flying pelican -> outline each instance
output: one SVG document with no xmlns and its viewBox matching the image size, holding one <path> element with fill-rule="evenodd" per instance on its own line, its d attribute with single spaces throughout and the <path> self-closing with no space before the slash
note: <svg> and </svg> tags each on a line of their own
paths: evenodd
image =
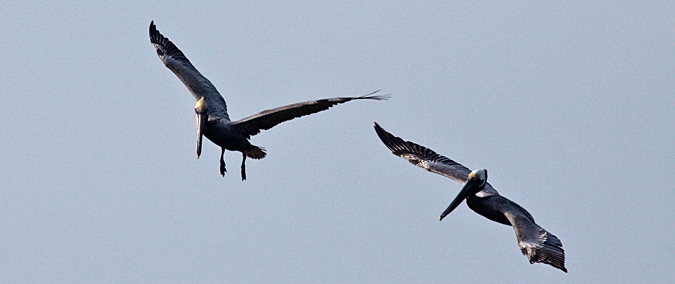
<svg viewBox="0 0 675 284">
<path fill-rule="evenodd" d="M 439 174 L 464 184 L 460 192 L 450 205 L 440 216 L 440 221 L 451 212 L 465 199 L 469 208 L 481 215 L 493 221 L 513 227 L 522 253 L 527 256 L 531 264 L 537 262 L 548 264 L 563 271 L 568 272 L 564 265 L 565 257 L 561 241 L 555 236 L 536 224 L 533 217 L 523 208 L 514 202 L 500 195 L 487 181 L 487 170 L 483 169 L 472 171 L 460 164 L 425 147 L 409 141 L 405 141 L 384 130 L 379 124 L 375 123 L 375 129 L 379 137 L 392 153 L 407 160 L 412 164 L 431 172 Z"/>
<path fill-rule="evenodd" d="M 149 29 L 150 40 L 162 62 L 184 83 L 197 101 L 195 108 L 197 123 L 197 159 L 201 156 L 202 136 L 206 136 L 211 141 L 221 147 L 220 166 L 220 172 L 224 177 L 226 170 L 223 154 L 225 150 L 242 152 L 241 174 L 242 180 L 246 180 L 245 165 L 246 158 L 261 159 L 266 156 L 264 148 L 253 145 L 249 142 L 250 137 L 257 134 L 262 130 L 267 130 L 285 121 L 326 110 L 332 106 L 354 100 L 368 99 L 373 100 L 382 100 L 388 97 L 372 95 L 378 91 L 359 97 L 342 97 L 323 99 L 298 103 L 267 110 L 237 121 L 230 121 L 225 101 L 213 84 L 196 69 L 182 52 L 167 38 L 162 35 L 156 28 L 152 20 Z"/>
</svg>

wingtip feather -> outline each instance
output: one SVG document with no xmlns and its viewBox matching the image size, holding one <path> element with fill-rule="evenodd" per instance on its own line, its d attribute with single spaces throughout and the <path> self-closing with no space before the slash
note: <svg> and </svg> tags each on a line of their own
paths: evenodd
<svg viewBox="0 0 675 284">
<path fill-rule="evenodd" d="M 565 258 L 564 249 L 560 246 L 553 245 L 546 243 L 540 244 L 526 246 L 521 249 L 523 254 L 526 256 L 531 264 L 536 263 L 542 263 L 550 265 L 563 271 L 567 273 L 567 269 L 565 267 Z"/>
</svg>

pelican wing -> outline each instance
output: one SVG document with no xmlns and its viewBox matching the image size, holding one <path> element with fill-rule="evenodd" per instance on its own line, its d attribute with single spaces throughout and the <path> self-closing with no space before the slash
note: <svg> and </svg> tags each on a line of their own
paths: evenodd
<svg viewBox="0 0 675 284">
<path fill-rule="evenodd" d="M 229 120 L 226 103 L 213 84 L 194 67 L 187 58 L 168 38 L 163 36 L 156 28 L 153 20 L 149 28 L 150 40 L 156 50 L 157 54 L 164 64 L 168 68 L 181 80 L 197 100 L 204 97 L 208 106 L 207 112 L 211 119 L 218 118 Z"/>
<path fill-rule="evenodd" d="M 374 100 L 380 100 L 387 99 L 388 95 L 382 96 L 378 96 L 372 95 L 378 91 L 367 95 L 358 97 L 343 97 L 323 99 L 298 103 L 267 110 L 261 112 L 246 118 L 233 122 L 233 126 L 249 138 L 261 132 L 261 130 L 267 130 L 283 122 L 297 118 L 326 110 L 335 105 L 355 100 L 367 99 Z"/>
<path fill-rule="evenodd" d="M 393 154 L 407 160 L 412 164 L 432 172 L 449 178 L 461 183 L 465 183 L 471 170 L 455 161 L 437 153 L 430 149 L 410 141 L 405 141 L 399 137 L 393 135 L 382 128 L 379 124 L 375 123 L 375 129 L 379 137 L 386 146 L 391 150 Z M 482 197 L 498 193 L 488 182 L 482 191 L 476 195 Z"/>
<path fill-rule="evenodd" d="M 554 235 L 550 233 L 535 223 L 534 218 L 523 208 L 514 202 L 502 196 L 495 196 L 491 198 L 497 198 L 501 199 L 499 209 L 510 222 L 515 231 L 519 246 L 523 255 L 527 256 L 531 264 L 536 262 L 548 264 L 565 272 L 568 270 L 564 267 L 565 257 L 561 241 Z"/>
</svg>

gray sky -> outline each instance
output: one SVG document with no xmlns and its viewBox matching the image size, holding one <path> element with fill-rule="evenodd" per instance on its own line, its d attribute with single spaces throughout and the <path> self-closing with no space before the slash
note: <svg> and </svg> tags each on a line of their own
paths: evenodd
<svg viewBox="0 0 675 284">
<path fill-rule="evenodd" d="M 633 2 L 591 1 L 494 3 L 437 1 L 416 4 L 352 1 L 322 3 L 249 1 L 245 4 L 216 1 L 101 2 L 7 1 L 0 5 L 0 191 L 0 277 L 3 283 L 385 283 L 665 283 L 674 281 L 675 225 L 675 145 L 675 4 L 670 1 Z M 379 88 L 393 96 L 388 102 L 358 101 L 338 106 L 328 111 L 288 122 L 253 137 L 252 142 L 269 150 L 265 160 L 247 160 L 248 181 L 239 180 L 240 153 L 225 154 L 229 172 L 223 179 L 218 172 L 219 148 L 207 141 L 200 159 L 195 158 L 194 98 L 157 57 L 147 37 L 151 19 L 222 93 L 235 120 L 265 109 L 318 98 L 363 95 Z M 471 168 L 488 168 L 491 183 L 503 195 L 525 207 L 542 227 L 561 238 L 566 251 L 568 274 L 543 264 L 531 265 L 520 252 L 512 229 L 479 216 L 463 204 L 442 222 L 437 220 L 462 185 L 415 167 L 390 153 L 372 129 L 374 120 L 397 136 L 422 144 Z"/>
</svg>

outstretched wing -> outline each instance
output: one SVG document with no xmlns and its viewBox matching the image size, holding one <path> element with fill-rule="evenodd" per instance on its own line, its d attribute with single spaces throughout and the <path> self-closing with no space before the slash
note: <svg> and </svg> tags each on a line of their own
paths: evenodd
<svg viewBox="0 0 675 284">
<path fill-rule="evenodd" d="M 527 256 L 531 264 L 536 262 L 548 264 L 565 272 L 568 270 L 564 267 L 565 257 L 561 242 L 557 237 L 536 224 L 532 216 L 523 208 L 514 202 L 502 196 L 496 196 L 491 198 L 497 198 L 501 199 L 499 209 L 510 222 L 515 231 L 519 246 L 523 255 Z"/>
<path fill-rule="evenodd" d="M 369 99 L 370 100 L 383 100 L 388 98 L 388 95 L 380 96 L 372 95 L 380 90 L 360 97 L 343 97 L 323 99 L 298 103 L 267 110 L 261 112 L 246 118 L 231 123 L 235 128 L 248 137 L 258 134 L 262 130 L 267 130 L 283 122 L 296 118 L 326 110 L 335 105 L 355 100 Z"/>
<path fill-rule="evenodd" d="M 449 178 L 461 183 L 465 183 L 471 170 L 455 161 L 437 153 L 430 149 L 410 141 L 406 141 L 393 135 L 382 128 L 379 124 L 375 123 L 374 127 L 379 137 L 386 146 L 391 150 L 393 154 L 407 160 L 412 164 L 432 172 Z M 476 195 L 482 197 L 498 193 L 488 182 L 482 191 Z"/>
<path fill-rule="evenodd" d="M 168 38 L 163 36 L 156 28 L 153 20 L 149 28 L 149 32 L 150 40 L 156 50 L 157 54 L 164 64 L 168 68 L 181 80 L 197 100 L 204 97 L 208 106 L 207 114 L 212 118 L 222 118 L 229 121 L 226 104 L 223 98 L 218 92 L 214 85 L 195 68 L 186 57 Z"/>
<path fill-rule="evenodd" d="M 375 123 L 374 127 L 379 137 L 386 146 L 391 150 L 393 154 L 407 160 L 412 164 L 432 172 L 445 176 L 461 183 L 465 183 L 471 170 L 464 166 L 444 156 L 438 154 L 432 150 L 423 146 L 417 144 L 413 142 L 407 141 L 393 135 L 382 128 L 379 124 Z"/>
</svg>

